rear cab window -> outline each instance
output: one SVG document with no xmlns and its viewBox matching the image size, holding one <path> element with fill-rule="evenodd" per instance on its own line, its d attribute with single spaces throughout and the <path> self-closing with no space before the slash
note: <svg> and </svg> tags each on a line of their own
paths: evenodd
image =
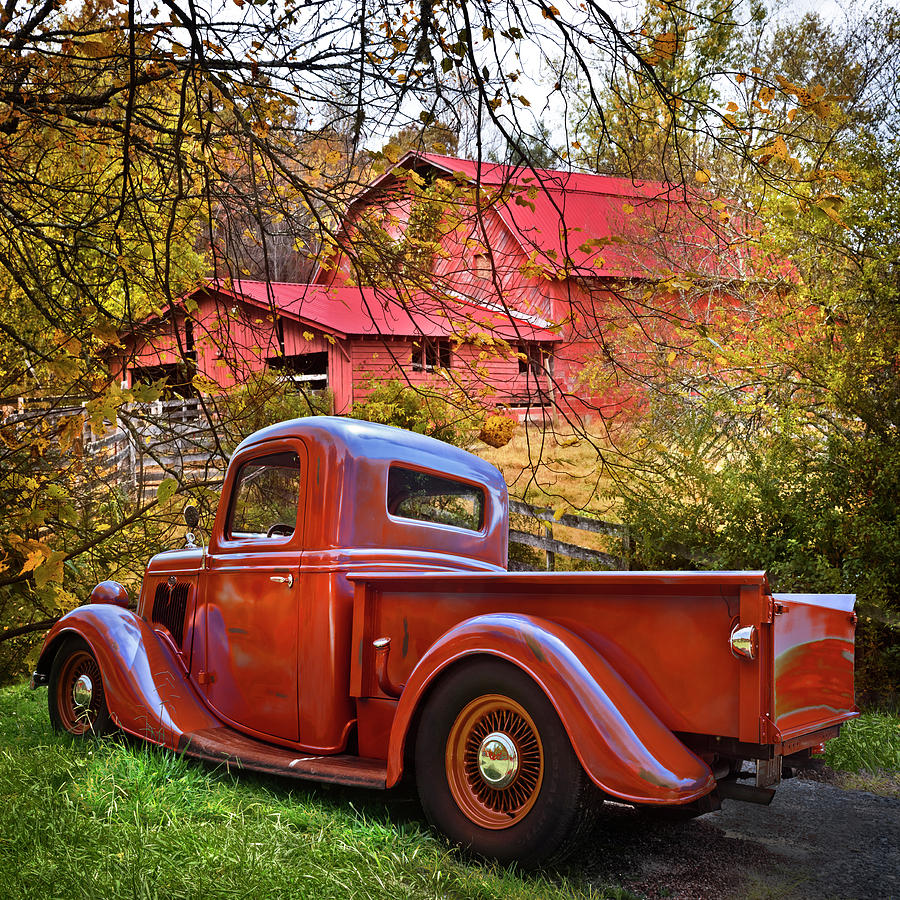
<svg viewBox="0 0 900 900">
<path fill-rule="evenodd" d="M 225 537 L 230 540 L 258 539 L 283 541 L 293 536 L 297 523 L 301 485 L 301 467 L 299 455 L 291 450 L 254 458 L 242 464 L 236 476 Z"/>
<path fill-rule="evenodd" d="M 485 520 L 485 492 L 481 487 L 446 477 L 393 464 L 389 469 L 387 493 L 387 510 L 391 517 L 454 527 L 473 532 L 483 532 Z"/>
</svg>

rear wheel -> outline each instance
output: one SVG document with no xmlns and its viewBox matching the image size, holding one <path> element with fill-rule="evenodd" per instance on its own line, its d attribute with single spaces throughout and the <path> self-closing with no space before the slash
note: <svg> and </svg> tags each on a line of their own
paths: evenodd
<svg viewBox="0 0 900 900">
<path fill-rule="evenodd" d="M 562 858 L 576 845 L 578 836 L 590 827 L 601 801 L 576 756 L 557 714 L 542 690 L 527 676 L 509 663 L 487 659 L 456 669 L 437 685 L 423 712 L 416 743 L 416 781 L 423 808 L 430 822 L 456 843 L 485 856 L 508 862 L 515 860 L 528 867 Z"/>
<path fill-rule="evenodd" d="M 79 637 L 67 638 L 54 658 L 50 673 L 48 691 L 48 702 L 51 724 L 57 729 L 77 736 L 100 735 L 111 731 L 113 726 L 106 702 L 103 680 L 99 665 L 89 645 Z"/>
</svg>

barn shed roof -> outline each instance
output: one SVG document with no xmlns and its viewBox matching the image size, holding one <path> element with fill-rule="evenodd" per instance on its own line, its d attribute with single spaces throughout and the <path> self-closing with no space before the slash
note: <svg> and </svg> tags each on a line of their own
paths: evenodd
<svg viewBox="0 0 900 900">
<path fill-rule="evenodd" d="M 212 280 L 207 287 L 221 294 L 245 301 L 341 337 L 385 337 L 476 338 L 479 334 L 490 335 L 509 341 L 557 342 L 561 338 L 546 323 L 514 310 L 478 304 L 456 295 L 441 297 L 418 293 L 401 299 L 395 290 L 358 286 L 331 286 L 303 283 L 269 282 L 257 280 Z"/>
</svg>

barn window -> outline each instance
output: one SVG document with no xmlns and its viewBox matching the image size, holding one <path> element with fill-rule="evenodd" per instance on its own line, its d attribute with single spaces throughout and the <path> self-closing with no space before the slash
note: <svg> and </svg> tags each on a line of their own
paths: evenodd
<svg viewBox="0 0 900 900">
<path fill-rule="evenodd" d="M 192 381 L 194 371 L 190 361 L 186 363 L 175 363 L 136 367 L 131 369 L 131 386 L 155 384 L 162 389 L 162 399 L 169 400 L 179 397 L 187 399 L 197 396 Z"/>
<path fill-rule="evenodd" d="M 184 342 L 185 358 L 191 363 L 196 364 L 197 356 L 195 345 L 194 330 L 194 322 L 190 317 L 186 317 L 184 321 Z"/>
<path fill-rule="evenodd" d="M 433 339 L 425 338 L 414 343 L 412 351 L 412 367 L 413 371 L 433 372 L 436 368 L 451 368 L 451 352 L 450 341 L 445 339 Z"/>
<path fill-rule="evenodd" d="M 520 343 L 518 349 L 518 368 L 519 374 L 529 374 L 536 379 L 546 374 L 548 353 L 535 343 Z"/>
<path fill-rule="evenodd" d="M 492 276 L 492 268 L 489 256 L 485 253 L 475 253 L 473 261 L 473 270 L 475 277 L 484 280 L 491 280 Z"/>
<path fill-rule="evenodd" d="M 325 390 L 328 386 L 328 355 L 327 351 L 294 355 L 271 357 L 267 360 L 268 368 L 282 375 L 284 379 L 293 382 L 297 390 L 303 393 L 309 390 Z"/>
</svg>

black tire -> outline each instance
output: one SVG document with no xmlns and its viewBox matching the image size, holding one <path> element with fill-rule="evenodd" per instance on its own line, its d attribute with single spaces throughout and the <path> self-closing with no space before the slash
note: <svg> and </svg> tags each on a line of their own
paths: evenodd
<svg viewBox="0 0 900 900">
<path fill-rule="evenodd" d="M 415 749 L 416 784 L 423 809 L 430 823 L 457 844 L 480 855 L 506 863 L 515 861 L 526 868 L 560 861 L 576 848 L 581 838 L 592 827 L 603 800 L 577 759 L 562 723 L 545 693 L 526 675 L 510 663 L 486 658 L 458 667 L 440 681 L 429 698 L 419 724 Z M 489 782 L 479 761 L 479 748 L 485 748 L 485 760 L 498 750 L 504 770 L 497 788 Z M 501 734 L 516 747 L 516 763 L 510 763 L 506 742 L 499 745 L 487 735 Z M 500 784 L 503 778 L 513 779 L 507 784 Z"/>
<path fill-rule="evenodd" d="M 100 668 L 95 656 L 88 643 L 79 637 L 73 636 L 65 639 L 52 661 L 48 687 L 48 707 L 51 724 L 57 731 L 63 731 L 78 737 L 98 736 L 112 732 L 114 727 L 105 698 L 105 689 Z"/>
</svg>

